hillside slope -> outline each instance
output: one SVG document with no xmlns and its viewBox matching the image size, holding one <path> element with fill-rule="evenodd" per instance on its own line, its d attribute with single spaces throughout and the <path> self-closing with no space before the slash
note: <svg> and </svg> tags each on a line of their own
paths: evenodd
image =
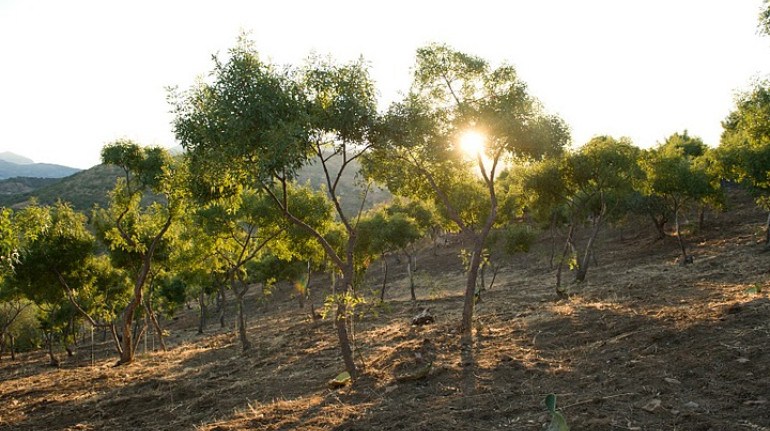
<svg viewBox="0 0 770 431">
<path fill-rule="evenodd" d="M 53 204 L 59 199 L 71 203 L 76 210 L 85 211 L 92 209 L 94 205 L 105 206 L 109 203 L 108 193 L 113 189 L 120 170 L 114 166 L 98 165 L 60 180 L 44 180 L 12 178 L 0 181 L 0 206 L 17 207 L 26 205 L 33 197 L 43 204 Z M 342 206 L 348 214 L 357 213 L 361 206 L 361 199 L 366 186 L 356 183 L 359 164 L 354 161 L 341 179 L 338 192 Z M 326 182 L 322 167 L 310 164 L 299 172 L 298 182 L 305 184 L 308 180 L 313 187 L 320 188 Z M 391 199 L 391 195 L 385 190 L 372 186 L 366 195 L 367 201 L 363 208 L 367 209 Z M 331 163 L 332 168 L 337 169 L 339 164 Z"/>
<path fill-rule="evenodd" d="M 28 177 L 51 178 L 60 178 L 75 174 L 81 170 L 61 165 L 41 163 L 25 164 L 18 164 L 10 162 L 4 160 L 0 160 L 0 179 L 16 177 Z"/>
<path fill-rule="evenodd" d="M 557 301 L 553 291 L 554 275 L 548 264 L 549 240 L 544 236 L 529 253 L 507 258 L 494 286 L 478 305 L 474 345 L 461 350 L 457 329 L 461 311 L 463 280 L 459 238 L 434 253 L 427 245 L 419 254 L 417 273 L 419 304 L 437 315 L 434 325 L 411 326 L 416 309 L 409 301 L 405 266 L 392 258 L 387 307 L 367 312 L 355 322 L 355 338 L 365 374 L 352 388 L 330 389 L 326 383 L 343 369 L 331 320 L 310 321 L 291 296 L 293 287 L 283 284 L 264 306 L 257 306 L 256 297 L 249 298 L 249 334 L 256 347 L 249 354 L 241 354 L 230 316 L 227 329 L 210 322 L 203 337 L 195 334 L 196 310 L 187 310 L 167 324 L 171 349 L 167 352 L 148 352 L 132 365 L 114 368 L 115 356 L 101 343 L 93 367 L 87 344 L 59 370 L 47 368 L 43 352 L 0 363 L 0 429 L 27 430 L 291 430 L 542 430 L 549 419 L 542 401 L 547 393 L 558 394 L 557 404 L 573 430 L 763 430 L 770 426 L 770 305 L 766 258 L 757 228 L 765 217 L 746 199 L 732 199 L 732 211 L 710 217 L 704 230 L 689 237 L 695 262 L 687 268 L 676 265 L 677 249 L 675 240 L 655 241 L 654 232 L 639 224 L 606 232 L 600 239 L 596 265 L 569 301 Z M 312 279 L 315 304 L 320 304 L 330 285 L 326 276 Z M 380 285 L 381 268 L 375 261 L 363 291 Z M 408 378 L 430 362 L 432 369 L 424 378 Z M 763 286 L 761 293 L 746 293 L 747 287 Z"/>
</svg>

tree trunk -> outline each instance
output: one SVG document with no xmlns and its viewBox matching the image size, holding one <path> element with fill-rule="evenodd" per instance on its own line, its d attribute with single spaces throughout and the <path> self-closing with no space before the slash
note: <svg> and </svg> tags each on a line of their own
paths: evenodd
<svg viewBox="0 0 770 431">
<path fill-rule="evenodd" d="M 159 342 L 163 351 L 168 351 L 164 340 L 163 332 L 158 321 L 156 316 L 149 303 L 147 300 L 146 307 L 146 311 L 156 333 Z"/>
<path fill-rule="evenodd" d="M 765 226 L 765 243 L 766 245 L 770 245 L 770 213 L 769 211 Z"/>
<path fill-rule="evenodd" d="M 15 360 L 15 351 L 16 353 L 15 344 L 15 336 L 12 334 L 8 334 L 9 338 L 9 351 L 11 359 L 11 360 Z"/>
<path fill-rule="evenodd" d="M 668 221 L 664 213 L 658 218 L 651 214 L 650 215 L 657 232 L 657 239 L 660 240 L 665 239 L 667 235 L 666 236 L 665 230 L 665 226 Z"/>
<path fill-rule="evenodd" d="M 53 330 L 46 331 L 47 348 L 47 352 L 49 356 L 50 360 L 49 366 L 60 367 L 60 362 L 54 353 L 53 348 L 53 339 L 54 337 Z"/>
<path fill-rule="evenodd" d="M 220 328 L 225 328 L 226 298 L 226 290 L 224 284 L 220 284 L 219 289 L 218 297 L 220 302 L 218 307 Z"/>
<path fill-rule="evenodd" d="M 553 269 L 554 265 L 554 261 L 556 246 L 556 230 L 557 212 L 553 210 L 551 217 L 550 227 L 549 229 L 551 242 L 551 246 L 549 260 L 549 269 Z"/>
<path fill-rule="evenodd" d="M 205 290 L 201 285 L 201 289 L 199 297 L 199 316 L 198 329 L 197 334 L 203 334 L 206 321 L 206 299 Z"/>
<path fill-rule="evenodd" d="M 383 264 L 383 281 L 380 294 L 380 299 L 383 303 L 384 301 L 385 293 L 386 289 L 388 272 L 388 265 L 385 253 L 381 253 L 381 257 Z"/>
<path fill-rule="evenodd" d="M 345 290 L 341 298 L 337 299 L 337 307 L 335 319 L 335 324 L 337 331 L 342 355 L 346 370 L 354 381 L 358 377 L 357 370 L 352 351 L 348 334 L 346 322 L 347 316 L 347 306 L 346 301 L 352 290 L 352 282 L 354 274 L 352 259 L 348 262 L 343 269 L 343 283 Z"/>
<path fill-rule="evenodd" d="M 558 297 L 563 299 L 567 297 L 565 290 L 561 288 L 561 281 L 562 269 L 565 262 L 570 252 L 573 248 L 573 238 L 575 230 L 575 224 L 574 222 L 570 224 L 562 255 L 557 268 L 555 293 L 556 293 Z"/>
<path fill-rule="evenodd" d="M 243 352 L 247 352 L 252 348 L 252 344 L 248 338 L 246 330 L 245 312 L 243 299 L 249 288 L 249 286 L 239 278 L 240 288 L 236 286 L 235 276 L 231 276 L 231 288 L 236 294 L 236 301 L 238 317 L 238 332 Z"/>
<path fill-rule="evenodd" d="M 462 337 L 469 341 L 472 334 L 472 324 L 478 274 L 482 259 L 483 243 L 486 236 L 484 232 L 488 233 L 488 229 L 484 229 L 480 235 L 473 234 L 473 248 L 469 266 L 465 292 L 461 326 Z"/>
<path fill-rule="evenodd" d="M 582 261 L 579 263 L 575 281 L 580 283 L 584 282 L 587 275 L 594 244 L 594 243 L 602 224 L 605 210 L 602 210 L 595 222 L 590 236 L 587 243 Z"/>
<path fill-rule="evenodd" d="M 410 285 L 410 289 L 411 299 L 414 303 L 416 300 L 415 288 L 414 277 L 414 272 L 412 268 L 412 263 L 410 258 L 407 263 L 407 268 Z"/>
<path fill-rule="evenodd" d="M 679 210 L 678 205 L 675 205 L 675 226 L 678 243 L 680 247 L 682 254 L 682 258 L 681 265 L 684 266 L 691 263 L 691 257 L 688 256 L 686 250 L 686 246 L 682 238 L 680 227 L 679 218 Z"/>
</svg>

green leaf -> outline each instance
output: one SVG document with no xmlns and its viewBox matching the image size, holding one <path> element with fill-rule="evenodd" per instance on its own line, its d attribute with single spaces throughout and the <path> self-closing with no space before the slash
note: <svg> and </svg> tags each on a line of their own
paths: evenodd
<svg viewBox="0 0 770 431">
<path fill-rule="evenodd" d="M 569 431 L 569 427 L 564 416 L 560 412 L 556 411 L 556 396 L 553 394 L 548 394 L 545 398 L 545 404 L 547 408 L 551 415 L 551 421 L 548 426 L 547 431 Z"/>
<path fill-rule="evenodd" d="M 341 373 L 329 382 L 329 386 L 332 388 L 338 388 L 346 386 L 347 384 L 351 382 L 351 378 L 350 373 L 346 371 Z"/>
<path fill-rule="evenodd" d="M 545 404 L 549 412 L 553 413 L 554 411 L 555 413 L 556 397 L 554 394 L 548 394 L 545 398 Z"/>
</svg>

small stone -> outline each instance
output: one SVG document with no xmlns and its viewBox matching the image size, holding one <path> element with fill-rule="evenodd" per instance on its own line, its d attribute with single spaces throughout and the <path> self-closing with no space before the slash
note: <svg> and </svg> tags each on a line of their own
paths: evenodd
<svg viewBox="0 0 770 431">
<path fill-rule="evenodd" d="M 750 362 L 749 358 L 741 357 L 735 360 L 737 361 L 737 362 L 742 364 Z"/>
<path fill-rule="evenodd" d="M 673 378 L 667 378 L 669 377 L 663 379 L 665 380 L 665 381 L 672 384 L 681 384 L 681 381 L 678 380 Z"/>
<path fill-rule="evenodd" d="M 659 408 L 661 404 L 661 400 L 659 399 L 653 399 L 650 401 L 642 407 L 642 409 L 649 412 L 653 412 L 658 408 Z"/>
<path fill-rule="evenodd" d="M 692 410 L 697 409 L 699 406 L 699 404 L 692 401 L 685 403 L 684 406 L 686 408 Z"/>
</svg>

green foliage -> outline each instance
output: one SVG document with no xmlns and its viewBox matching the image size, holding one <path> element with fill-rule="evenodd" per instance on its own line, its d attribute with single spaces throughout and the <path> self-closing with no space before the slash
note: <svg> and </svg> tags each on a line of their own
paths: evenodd
<svg viewBox="0 0 770 431">
<path fill-rule="evenodd" d="M 719 193 L 718 181 L 707 171 L 705 164 L 698 162 L 705 159 L 705 146 L 699 138 L 690 138 L 685 130 L 684 134 L 675 133 L 662 144 L 646 153 L 642 163 L 646 176 L 644 191 L 647 196 L 655 195 L 665 200 L 670 212 L 674 213 L 680 210 L 689 202 L 697 202 Z"/>
<path fill-rule="evenodd" d="M 537 237 L 537 233 L 530 228 L 529 226 L 516 224 L 517 225 L 511 225 L 504 229 L 503 234 L 503 248 L 507 254 L 512 255 L 518 252 L 528 252 Z"/>
<path fill-rule="evenodd" d="M 760 9 L 759 18 L 759 29 L 760 33 L 766 36 L 770 36 L 770 0 L 764 0 L 762 8 Z"/>
<path fill-rule="evenodd" d="M 567 424 L 566 420 L 562 414 L 556 410 L 556 396 L 553 394 L 548 394 L 544 401 L 547 408 L 551 416 L 551 421 L 548 426 L 547 431 L 569 431 L 570 428 Z"/>
<path fill-rule="evenodd" d="M 765 81 L 758 84 L 751 90 L 739 96 L 736 101 L 736 110 L 730 113 L 722 123 L 724 129 L 719 146 L 715 152 L 714 158 L 719 168 L 719 172 L 724 178 L 740 182 L 745 187 L 753 194 L 759 205 L 766 209 L 770 209 L 770 202 L 767 198 L 770 194 L 770 82 Z"/>
<path fill-rule="evenodd" d="M 0 330 L 5 329 L 5 334 L 12 335 L 15 339 L 15 346 L 18 351 L 27 351 L 39 348 L 42 343 L 41 335 L 39 329 L 39 322 L 38 318 L 41 312 L 35 303 L 24 299 L 17 300 L 0 301 Z"/>
<path fill-rule="evenodd" d="M 14 265 L 18 263 L 19 254 L 18 253 L 18 242 L 19 236 L 13 224 L 13 212 L 7 208 L 0 208 L 0 277 L 13 272 Z"/>
<path fill-rule="evenodd" d="M 23 233 L 20 261 L 13 276 L 14 282 L 21 286 L 27 297 L 38 303 L 59 304 L 66 300 L 62 279 L 75 288 L 92 283 L 92 277 L 88 270 L 89 262 L 93 255 L 96 240 L 86 227 L 86 219 L 84 215 L 75 211 L 68 205 L 60 203 L 52 207 L 30 206 L 19 212 L 16 218 L 19 228 Z"/>
</svg>

